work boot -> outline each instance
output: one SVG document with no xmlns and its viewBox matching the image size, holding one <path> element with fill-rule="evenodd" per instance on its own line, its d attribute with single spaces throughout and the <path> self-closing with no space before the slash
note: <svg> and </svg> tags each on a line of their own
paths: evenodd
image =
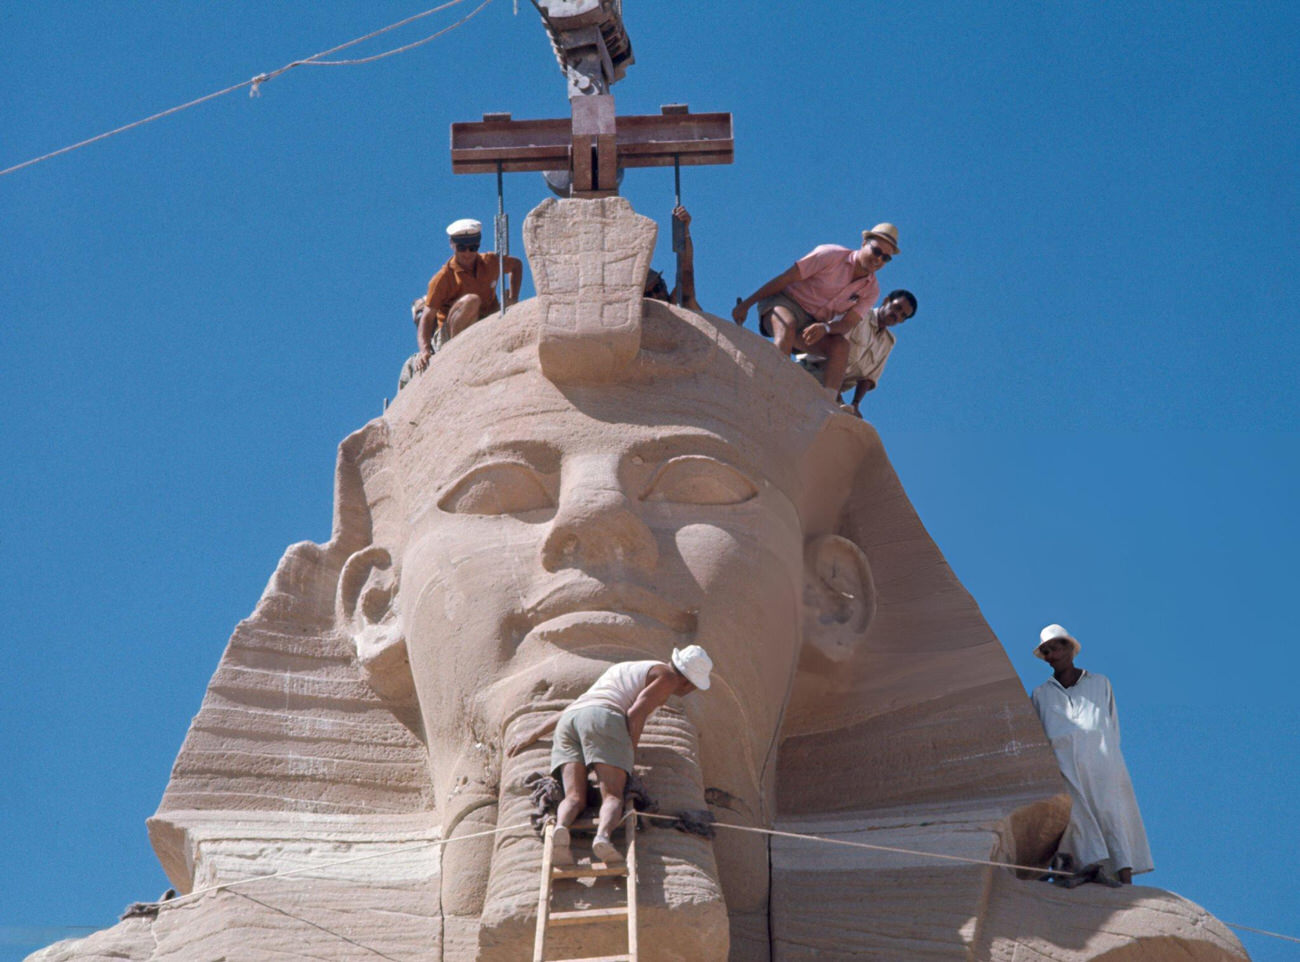
<svg viewBox="0 0 1300 962">
<path fill-rule="evenodd" d="M 552 848 L 552 863 L 558 865 L 573 865 L 574 861 L 571 851 L 570 834 L 568 827 L 557 825 L 553 831 Z"/>
<path fill-rule="evenodd" d="M 592 846 L 593 857 L 600 861 L 608 863 L 622 860 L 622 856 L 609 838 L 601 835 L 595 835 Z"/>
</svg>

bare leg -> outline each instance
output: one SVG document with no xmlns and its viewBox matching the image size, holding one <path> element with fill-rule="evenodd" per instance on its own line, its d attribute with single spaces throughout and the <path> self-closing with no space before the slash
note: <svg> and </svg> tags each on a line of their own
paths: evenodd
<svg viewBox="0 0 1300 962">
<path fill-rule="evenodd" d="M 587 782 L 585 766 L 580 762 L 568 762 L 561 767 L 561 776 L 565 794 L 557 809 L 557 825 L 554 831 L 553 858 L 556 864 L 571 864 L 573 860 L 570 847 L 569 828 L 586 806 L 586 796 Z"/>
<path fill-rule="evenodd" d="M 773 307 L 768 315 L 769 323 L 773 331 L 773 343 L 783 355 L 788 355 L 794 347 L 796 331 L 795 319 L 788 308 L 781 306 Z"/>
<path fill-rule="evenodd" d="M 445 323 L 448 327 L 450 337 L 454 337 L 479 319 L 481 300 L 476 294 L 466 294 L 455 301 L 449 310 Z"/>
<path fill-rule="evenodd" d="M 603 763 L 594 764 L 601 795 L 601 805 L 596 837 L 593 843 L 593 856 L 605 860 L 618 857 L 618 853 L 614 851 L 610 839 L 622 816 L 623 804 L 623 793 L 628 773 L 614 766 Z M 603 840 L 605 846 L 600 845 Z"/>
<path fill-rule="evenodd" d="M 586 806 L 587 782 L 585 766 L 580 762 L 570 762 L 563 765 L 561 771 L 563 787 L 565 794 L 557 809 L 557 824 L 567 827 L 573 824 Z"/>
<path fill-rule="evenodd" d="M 841 335 L 831 334 L 824 338 L 818 346 L 823 348 L 826 356 L 826 361 L 824 371 L 824 385 L 836 400 L 839 396 L 847 365 L 849 344 L 847 338 Z"/>
</svg>

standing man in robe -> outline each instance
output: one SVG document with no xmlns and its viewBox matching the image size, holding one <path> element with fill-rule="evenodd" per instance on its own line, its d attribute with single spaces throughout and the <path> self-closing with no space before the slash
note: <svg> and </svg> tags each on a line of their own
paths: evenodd
<svg viewBox="0 0 1300 962">
<path fill-rule="evenodd" d="M 1120 732 L 1113 693 L 1108 678 L 1076 667 L 1074 661 L 1082 646 L 1061 625 L 1053 624 L 1043 628 L 1034 655 L 1050 664 L 1054 676 L 1035 689 L 1031 697 L 1067 784 L 1071 805 L 1070 821 L 1057 851 L 1072 855 L 1083 867 L 1097 863 L 1123 884 L 1131 884 L 1133 874 L 1151 871 L 1153 866 L 1146 835 L 1130 778 L 1120 750 Z"/>
</svg>

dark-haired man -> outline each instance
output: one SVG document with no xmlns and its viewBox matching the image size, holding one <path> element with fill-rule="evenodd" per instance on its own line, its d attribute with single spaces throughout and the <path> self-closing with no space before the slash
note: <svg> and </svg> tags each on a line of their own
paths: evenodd
<svg viewBox="0 0 1300 962">
<path fill-rule="evenodd" d="M 425 306 L 418 323 L 417 338 L 419 352 L 413 366 L 416 371 L 423 371 L 434 352 L 435 344 L 439 347 L 472 324 L 501 308 L 495 288 L 503 263 L 510 279 L 507 304 L 517 302 L 522 279 L 522 261 L 511 256 L 501 257 L 494 252 L 478 253 L 482 237 L 482 223 L 472 219 L 458 219 L 446 228 L 453 255 L 431 279 L 427 290 Z"/>
<path fill-rule="evenodd" d="M 781 274 L 774 277 L 747 298 L 740 300 L 732 311 L 733 321 L 743 325 L 749 306 L 758 304 L 760 333 L 770 337 L 783 354 L 814 349 L 826 358 L 824 383 L 836 398 L 847 365 L 849 346 L 846 335 L 859 323 L 880 293 L 875 273 L 899 253 L 898 230 L 893 224 L 882 223 L 862 233 L 862 246 L 856 251 L 837 245 L 820 245 Z"/>
<path fill-rule="evenodd" d="M 917 298 L 909 290 L 898 289 L 887 294 L 880 306 L 868 311 L 861 321 L 846 335 L 849 343 L 847 366 L 840 388 L 841 393 L 853 387 L 852 408 L 860 416 L 860 402 L 866 393 L 876 388 L 888 357 L 897 339 L 891 329 L 914 316 L 917 309 Z M 828 380 L 827 387 L 833 386 Z"/>
</svg>

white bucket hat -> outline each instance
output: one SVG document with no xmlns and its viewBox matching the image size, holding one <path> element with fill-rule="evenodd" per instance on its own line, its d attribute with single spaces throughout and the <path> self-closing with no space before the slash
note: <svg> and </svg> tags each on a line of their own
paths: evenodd
<svg viewBox="0 0 1300 962">
<path fill-rule="evenodd" d="M 682 649 L 674 649 L 671 656 L 672 665 L 685 676 L 698 690 L 706 690 L 710 687 L 711 681 L 710 676 L 713 666 L 712 660 L 702 647 L 695 645 L 689 645 Z"/>
<path fill-rule="evenodd" d="M 1075 638 L 1068 633 L 1064 627 L 1058 624 L 1051 624 L 1040 630 L 1040 641 L 1033 651 L 1034 655 L 1039 658 L 1045 660 L 1041 647 L 1048 642 L 1057 639 L 1063 639 L 1071 644 L 1075 657 L 1081 650 L 1081 645 Z"/>
</svg>

